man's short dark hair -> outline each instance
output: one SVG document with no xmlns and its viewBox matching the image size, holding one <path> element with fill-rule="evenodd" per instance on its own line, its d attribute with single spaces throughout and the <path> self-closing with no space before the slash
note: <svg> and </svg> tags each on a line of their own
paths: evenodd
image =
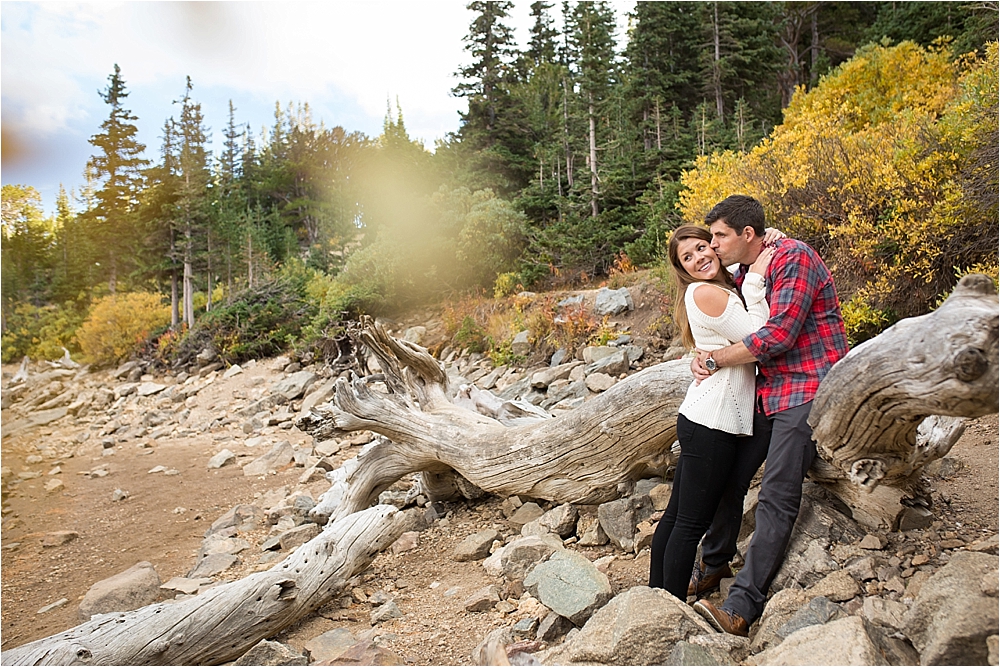
<svg viewBox="0 0 1000 667">
<path fill-rule="evenodd" d="M 765 232 L 765 217 L 763 207 L 755 198 L 745 195 L 732 195 L 715 205 L 705 218 L 705 224 L 710 226 L 715 222 L 720 220 L 740 235 L 746 227 L 752 227 L 756 236 L 763 236 Z"/>
</svg>

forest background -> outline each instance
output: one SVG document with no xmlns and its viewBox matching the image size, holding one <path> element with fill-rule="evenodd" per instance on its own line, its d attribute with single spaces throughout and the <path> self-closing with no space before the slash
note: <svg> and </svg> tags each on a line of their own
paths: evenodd
<svg viewBox="0 0 1000 667">
<path fill-rule="evenodd" d="M 530 43 L 519 49 L 506 22 L 511 2 L 475 2 L 453 94 L 468 99 L 459 127 L 431 151 L 408 136 L 400 104 L 389 105 L 380 137 L 314 123 L 307 102 L 276 103 L 273 127 L 257 136 L 239 120 L 232 102 L 222 150 L 213 155 L 191 76 L 178 114 L 164 120 L 158 161 L 143 160 L 124 75 L 116 65 L 102 94 L 109 116 L 93 136 L 85 189 L 59 195 L 55 216 L 45 217 L 38 192 L 28 184 L 2 186 L 2 360 L 61 357 L 64 347 L 96 364 L 111 364 L 140 353 L 167 365 L 189 358 L 210 343 L 229 364 L 291 348 L 304 355 L 322 351 L 357 314 L 394 315 L 416 306 L 445 303 L 445 323 L 454 343 L 510 361 L 512 336 L 527 325 L 534 337 L 572 346 L 575 337 L 600 335 L 601 323 L 557 314 L 553 305 L 530 313 L 516 294 L 618 279 L 643 266 L 669 290 L 663 267 L 667 235 L 683 222 L 699 222 L 715 202 L 738 191 L 761 199 L 772 225 L 815 246 L 834 273 L 853 344 L 872 336 L 897 320 L 936 308 L 965 272 L 998 273 L 998 2 L 639 2 L 623 43 L 615 42 L 615 14 L 605 2 L 533 2 Z"/>
</svg>

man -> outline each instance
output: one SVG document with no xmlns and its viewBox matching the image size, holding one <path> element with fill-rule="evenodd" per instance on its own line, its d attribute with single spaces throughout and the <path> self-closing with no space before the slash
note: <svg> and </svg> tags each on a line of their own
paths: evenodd
<svg viewBox="0 0 1000 667">
<path fill-rule="evenodd" d="M 766 464 L 756 511 L 756 529 L 746 553 L 745 562 L 724 603 L 717 608 L 707 600 L 699 600 L 693 607 L 718 630 L 747 637 L 749 626 L 762 614 L 768 590 L 783 560 L 801 500 L 802 482 L 817 452 L 807 420 L 816 390 L 830 368 L 847 353 L 848 345 L 837 295 L 828 269 L 810 245 L 788 238 L 776 242 L 777 249 L 765 276 L 770 315 L 764 327 L 737 343 L 710 353 L 699 351 L 691 366 L 697 379 L 704 379 L 720 367 L 756 362 L 759 366 L 755 427 L 772 431 L 768 450 L 744 451 L 731 477 L 730 492 L 723 500 L 703 543 L 703 561 L 706 571 L 696 570 L 691 582 L 695 595 L 717 584 L 721 574 L 729 574 L 728 561 L 734 554 L 742 511 L 742 497 L 766 452 Z M 712 245 L 724 265 L 740 264 L 736 282 L 741 285 L 747 266 L 757 258 L 764 245 L 764 214 L 762 206 L 752 197 L 734 194 L 715 206 L 705 219 L 713 235 Z"/>
</svg>

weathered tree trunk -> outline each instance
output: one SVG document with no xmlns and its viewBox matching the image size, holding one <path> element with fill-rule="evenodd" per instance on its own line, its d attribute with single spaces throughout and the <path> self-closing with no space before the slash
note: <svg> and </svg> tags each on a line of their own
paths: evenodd
<svg viewBox="0 0 1000 667">
<path fill-rule="evenodd" d="M 267 639 L 325 603 L 406 529 L 406 516 L 392 507 L 380 505 L 334 522 L 272 569 L 206 591 L 194 597 L 173 603 L 159 603 L 128 612 L 104 614 L 65 632 L 3 652 L 0 661 L 4 665 L 214 665 L 234 660 L 262 639 Z"/>
<path fill-rule="evenodd" d="M 881 517 L 875 509 L 876 499 L 861 497 L 880 484 L 891 486 L 912 501 L 921 497 L 919 475 L 922 466 L 947 454 L 964 430 L 964 419 L 998 412 L 998 296 L 987 276 L 975 275 L 965 277 L 942 306 L 931 314 L 901 321 L 877 337 L 855 348 L 831 370 L 818 391 L 809 419 L 820 456 L 828 465 L 813 470 L 819 480 L 832 479 L 835 490 L 850 506 L 861 508 L 861 522 L 895 528 L 900 517 L 892 512 L 900 506 L 887 501 Z M 886 490 L 878 494 L 888 500 Z"/>
<path fill-rule="evenodd" d="M 389 393 L 372 390 L 364 378 L 338 381 L 334 400 L 318 410 L 332 427 L 342 431 L 371 430 L 386 436 L 333 474 L 334 484 L 314 510 L 314 516 L 340 518 L 370 505 L 379 493 L 406 474 L 421 471 L 436 475 L 439 483 L 451 471 L 485 491 L 501 494 L 520 494 L 559 502 L 596 503 L 616 498 L 621 483 L 636 479 L 648 468 L 664 461 L 675 438 L 676 411 L 691 381 L 688 361 L 665 362 L 633 375 L 581 407 L 559 417 L 508 427 L 475 411 L 458 406 L 447 397 L 447 377 L 439 364 L 421 347 L 389 337 L 379 325 L 368 320 L 361 339 L 378 357 Z M 968 276 L 937 312 L 903 321 L 849 353 L 825 378 L 811 414 L 820 454 L 812 474 L 858 510 L 858 518 L 869 524 L 895 526 L 904 500 L 920 501 L 918 472 L 923 465 L 946 454 L 961 433 L 962 425 L 947 417 L 973 417 L 998 411 L 998 303 L 991 281 L 983 276 Z M 897 490 L 864 495 L 880 482 Z"/>
</svg>

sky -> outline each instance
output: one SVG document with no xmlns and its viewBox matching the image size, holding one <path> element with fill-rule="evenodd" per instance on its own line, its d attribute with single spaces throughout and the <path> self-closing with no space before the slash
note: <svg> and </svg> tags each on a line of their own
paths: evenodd
<svg viewBox="0 0 1000 667">
<path fill-rule="evenodd" d="M 84 165 L 95 150 L 88 142 L 109 114 L 100 96 L 117 63 L 129 94 L 124 106 L 133 112 L 147 159 L 158 160 L 164 122 L 178 113 L 188 74 L 193 80 L 192 98 L 201 104 L 215 152 L 220 151 L 231 99 L 238 124 L 249 124 L 255 135 L 273 124 L 275 103 L 309 103 L 313 120 L 374 136 L 380 135 L 388 104 L 399 102 L 409 134 L 432 150 L 436 140 L 457 129 L 466 101 L 449 93 L 459 80 L 453 74 L 472 60 L 462 43 L 473 17 L 464 0 L 329 0 L 325 2 L 0 2 L 0 83 L 3 143 L 2 183 L 31 185 L 42 194 L 45 211 L 52 214 L 60 185 L 77 193 L 84 181 Z M 531 23 L 528 0 L 516 0 L 509 21 L 520 47 L 526 44 Z M 634 9 L 635 0 L 613 0 L 619 19 L 618 40 L 623 47 L 628 13 Z M 552 2 L 551 16 L 559 24 L 559 3 Z"/>
</svg>

